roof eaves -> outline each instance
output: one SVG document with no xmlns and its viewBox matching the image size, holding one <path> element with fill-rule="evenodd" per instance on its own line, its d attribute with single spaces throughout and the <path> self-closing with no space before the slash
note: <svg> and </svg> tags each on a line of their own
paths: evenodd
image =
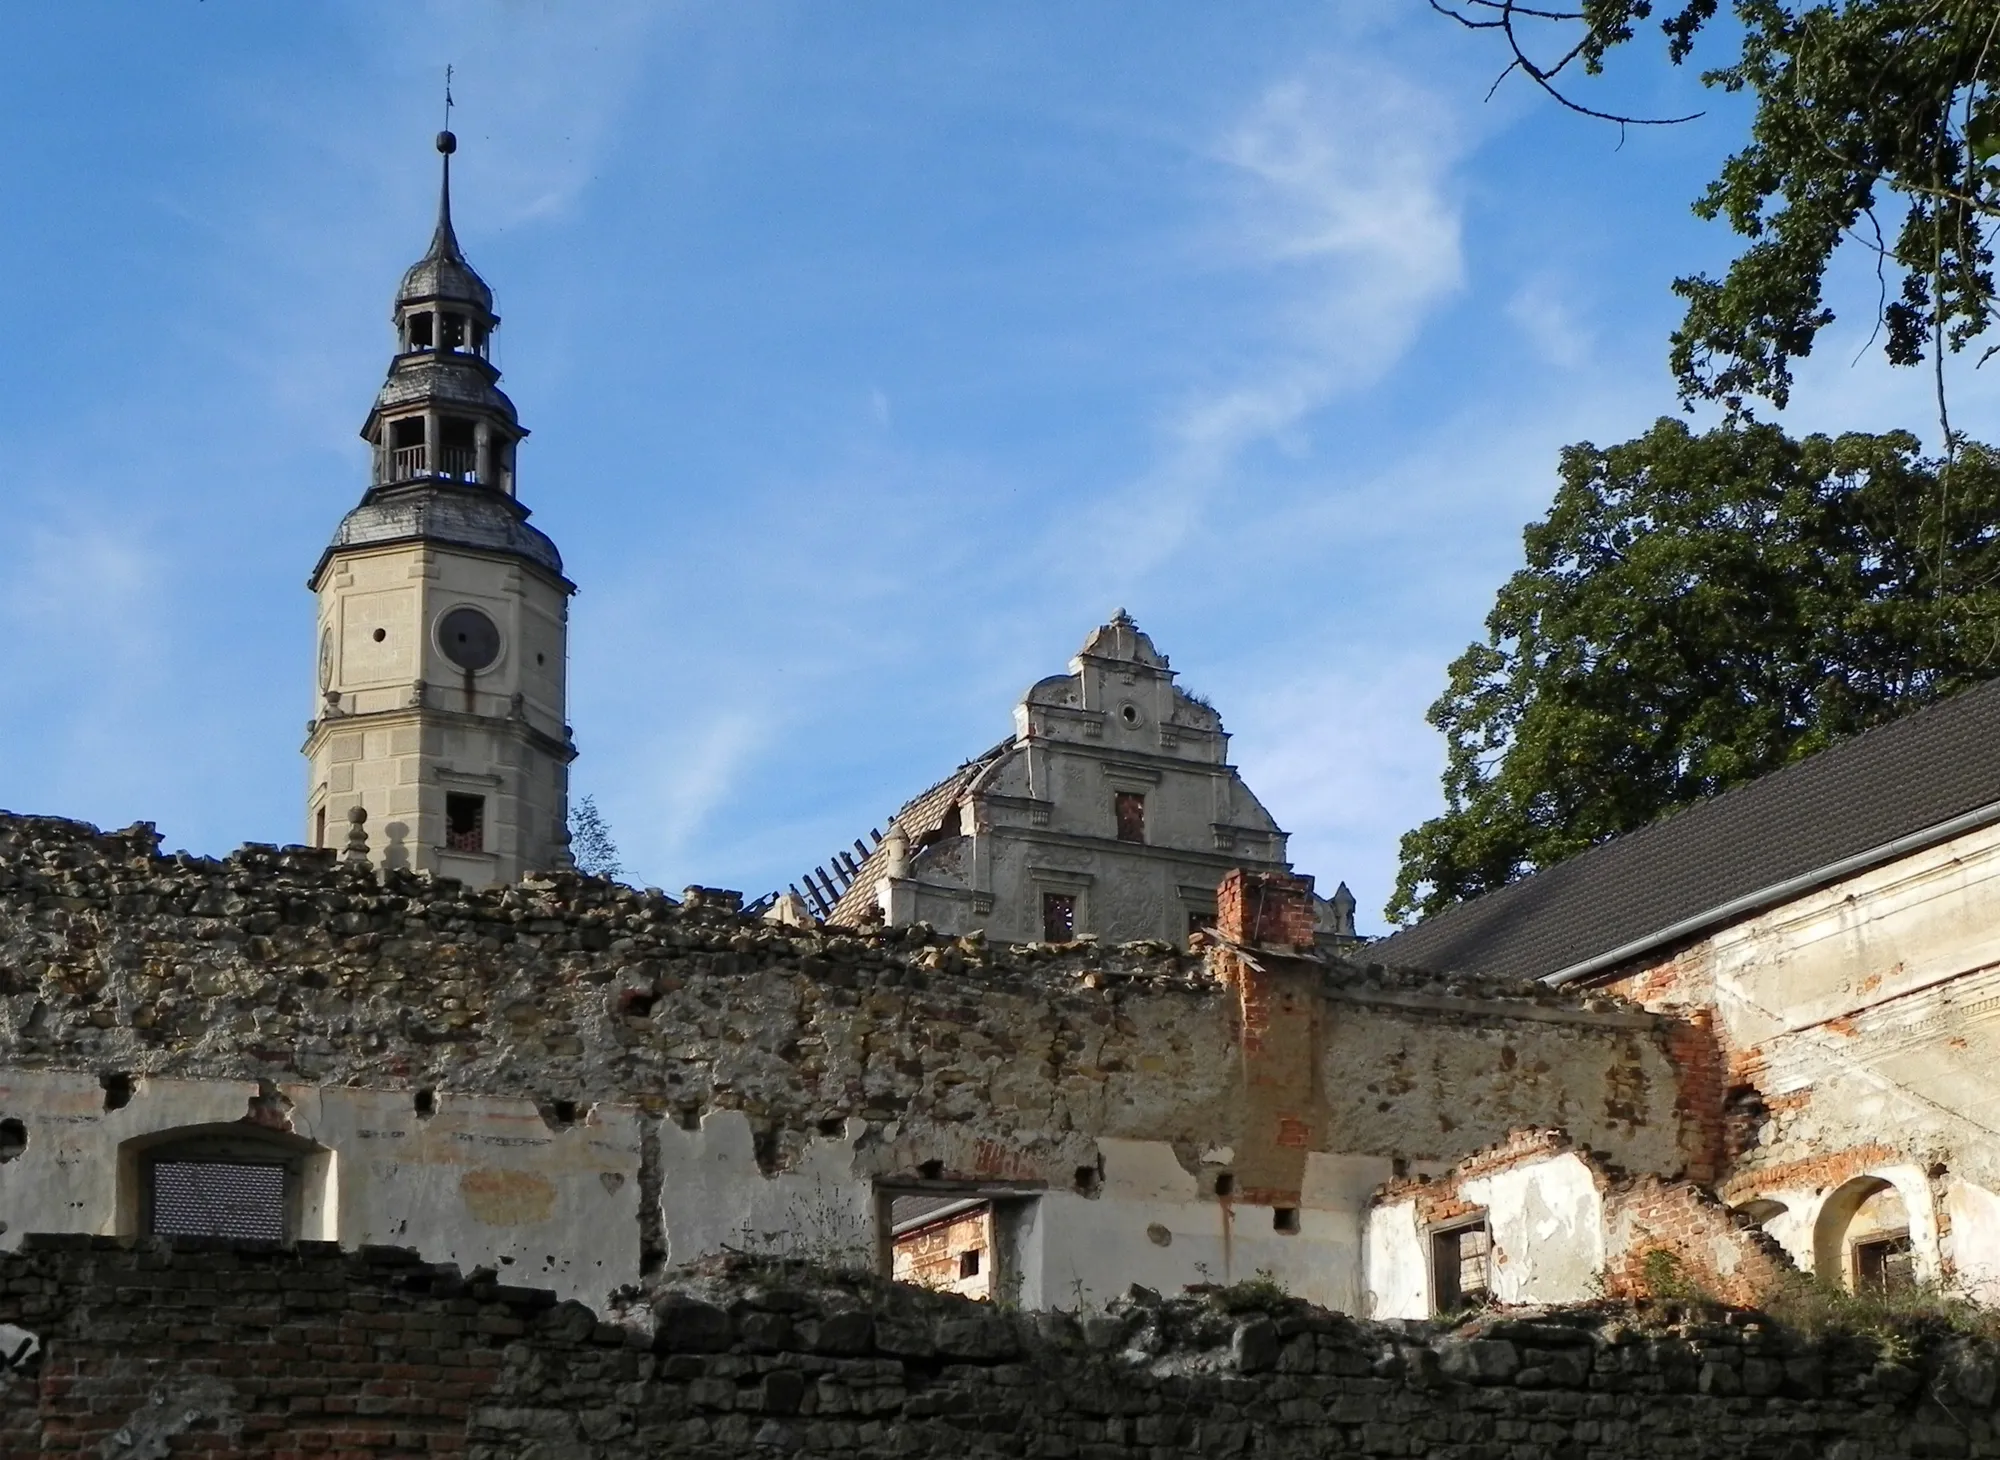
<svg viewBox="0 0 2000 1460">
<path fill-rule="evenodd" d="M 1992 802 L 1960 815 L 1719 904 L 1711 908 L 1544 976 L 1542 982 L 1557 988 L 1617 966 L 1646 953 L 1799 896 L 1847 876 L 1855 875 L 2000 820 L 2000 802 Z"/>
</svg>

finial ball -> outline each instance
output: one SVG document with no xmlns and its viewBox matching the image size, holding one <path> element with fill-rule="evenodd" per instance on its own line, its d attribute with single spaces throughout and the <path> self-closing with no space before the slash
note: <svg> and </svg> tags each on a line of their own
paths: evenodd
<svg viewBox="0 0 2000 1460">
<path fill-rule="evenodd" d="M 349 809 L 347 815 L 350 822 L 356 825 L 364 824 L 367 819 L 367 813 L 365 807 L 357 805 Z"/>
<path fill-rule="evenodd" d="M 436 148 L 442 154 L 449 155 L 455 152 L 457 145 L 455 136 L 450 130 L 438 132 L 436 139 Z"/>
</svg>

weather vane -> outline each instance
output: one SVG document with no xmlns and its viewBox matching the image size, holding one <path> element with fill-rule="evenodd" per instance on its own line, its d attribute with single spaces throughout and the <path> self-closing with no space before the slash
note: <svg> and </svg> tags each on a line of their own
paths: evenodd
<svg viewBox="0 0 2000 1460">
<path fill-rule="evenodd" d="M 448 64 L 446 68 L 445 79 L 444 106 L 444 131 L 450 132 L 450 115 L 454 103 L 451 92 L 451 83 L 454 72 L 452 65 Z"/>
</svg>

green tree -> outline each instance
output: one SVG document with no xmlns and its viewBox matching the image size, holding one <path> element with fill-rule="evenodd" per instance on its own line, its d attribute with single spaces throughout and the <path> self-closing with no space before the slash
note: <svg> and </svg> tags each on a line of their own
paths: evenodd
<svg viewBox="0 0 2000 1460">
<path fill-rule="evenodd" d="M 1704 84 L 1754 98 L 1749 143 L 1731 157 L 1695 207 L 1705 219 L 1723 218 L 1746 241 L 1721 279 L 1695 273 L 1673 284 L 1688 306 L 1670 345 L 1672 364 L 1684 399 L 1788 401 L 1794 363 L 1834 318 L 1822 291 L 1829 260 L 1843 247 L 1861 248 L 1879 264 L 1878 336 L 1890 361 L 1908 366 L 1929 358 L 1939 369 L 1939 415 L 1944 416 L 1942 357 L 1969 344 L 1995 321 L 1992 234 L 2000 212 L 2000 5 L 1991 0 L 1734 0 L 1732 22 L 1718 19 L 1718 0 L 1684 0 L 1659 18 L 1667 56 L 1679 65 L 1702 44 L 1728 48 L 1722 64 L 1703 73 Z M 1590 76 L 1654 14 L 1654 0 L 1579 0 L 1578 9 L 1530 8 L 1508 0 L 1430 0 L 1435 9 L 1504 39 L 1508 73 L 1519 71 L 1572 109 L 1627 124 L 1692 120 L 1622 116 L 1579 100 L 1578 72 Z M 1948 453 L 1956 442 L 1943 418 Z"/>
<path fill-rule="evenodd" d="M 584 795 L 571 807 L 569 823 L 571 857 L 577 869 L 585 874 L 615 881 L 624 869 L 608 825 L 592 796 Z"/>
<path fill-rule="evenodd" d="M 1585 443 L 1564 450 L 1559 491 L 1547 518 L 1525 529 L 1526 565 L 1505 584 L 1487 621 L 1488 638 L 1461 654 L 1428 718 L 1447 736 L 1446 812 L 1405 835 L 1389 919 L 1402 923 L 1479 894 L 1996 672 L 2000 616 L 2000 457 L 1982 446 L 1964 445 L 1944 495 L 1938 466 L 1908 433 L 1793 439 L 1772 425 L 1741 421 L 1700 434 L 1665 418 L 1642 438 L 1604 450 Z"/>
</svg>

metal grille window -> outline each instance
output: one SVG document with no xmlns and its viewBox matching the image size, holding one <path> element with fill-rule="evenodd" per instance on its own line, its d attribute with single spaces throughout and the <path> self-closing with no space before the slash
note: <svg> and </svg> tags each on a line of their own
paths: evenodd
<svg viewBox="0 0 2000 1460">
<path fill-rule="evenodd" d="M 150 1166 L 150 1227 L 153 1235 L 180 1235 L 282 1241 L 286 1239 L 287 1168 L 280 1164 L 193 1160 L 159 1160 Z"/>
</svg>

